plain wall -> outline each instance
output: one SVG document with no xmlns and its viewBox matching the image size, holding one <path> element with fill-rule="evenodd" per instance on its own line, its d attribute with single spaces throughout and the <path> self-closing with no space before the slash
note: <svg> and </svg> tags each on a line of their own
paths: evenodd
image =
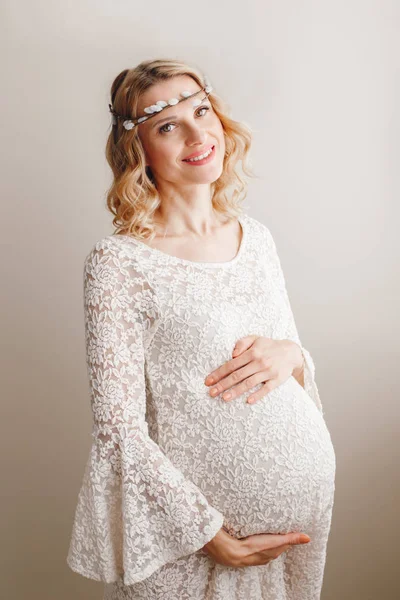
<svg viewBox="0 0 400 600">
<path fill-rule="evenodd" d="M 102 585 L 71 572 L 66 563 L 73 516 L 91 440 L 91 417 L 85 359 L 82 287 L 83 260 L 96 240 L 113 232 L 111 214 L 105 209 L 105 192 L 112 178 L 103 152 L 110 125 L 108 109 L 110 83 L 120 71 L 148 58 L 178 58 L 197 65 L 209 78 L 216 92 L 230 103 L 233 117 L 254 129 L 252 164 L 259 178 L 251 182 L 245 203 L 248 213 L 266 224 L 275 237 L 300 335 L 315 360 L 317 381 L 337 457 L 335 504 L 321 600 L 393 600 L 398 597 L 399 421 L 398 365 L 399 359 L 399 115 L 400 3 L 386 0 L 191 2 L 72 1 L 65 3 L 43 0 L 38 2 L 2 0 L 2 122 L 2 340 L 2 527 L 0 596 L 12 600 L 93 600 L 102 598 Z"/>
</svg>

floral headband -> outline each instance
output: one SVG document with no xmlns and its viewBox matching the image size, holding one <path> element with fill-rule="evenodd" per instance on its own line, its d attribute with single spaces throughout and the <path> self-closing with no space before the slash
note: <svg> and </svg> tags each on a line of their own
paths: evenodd
<svg viewBox="0 0 400 600">
<path fill-rule="evenodd" d="M 123 126 L 126 130 L 130 130 L 137 125 L 145 121 L 164 109 L 170 106 L 176 105 L 182 101 L 197 95 L 199 92 L 204 90 L 207 96 L 210 94 L 213 89 L 207 77 L 204 77 L 204 87 L 193 93 L 189 91 L 184 91 L 180 93 L 181 98 L 179 99 L 175 97 L 168 100 L 169 101 L 160 100 L 148 107 L 144 108 L 145 115 L 138 117 L 132 118 L 121 115 L 115 112 L 111 104 L 108 105 L 112 116 L 112 126 L 116 125 L 119 119 L 124 119 Z M 194 107 L 198 106 L 204 100 L 196 99 L 192 102 Z"/>
</svg>

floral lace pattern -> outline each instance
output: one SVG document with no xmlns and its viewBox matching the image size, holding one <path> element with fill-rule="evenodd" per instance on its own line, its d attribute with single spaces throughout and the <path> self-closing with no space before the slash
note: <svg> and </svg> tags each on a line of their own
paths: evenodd
<svg viewBox="0 0 400 600">
<path fill-rule="evenodd" d="M 194 262 L 169 255 L 129 236 L 110 235 L 96 242 L 84 261 L 84 295 L 86 352 L 93 420 L 92 444 L 78 497 L 67 561 L 70 568 L 84 576 L 104 582 L 107 600 L 137 599 L 158 600 L 317 600 L 320 596 L 334 496 L 335 454 L 323 414 L 312 357 L 300 342 L 274 240 L 267 226 L 245 214 L 239 218 L 244 233 L 237 257 L 225 263 Z M 292 376 L 252 406 L 244 401 L 260 384 L 226 404 L 219 396 L 212 398 L 204 381 L 207 374 L 230 359 L 236 340 L 250 334 L 295 341 L 301 347 L 305 361 L 304 389 Z M 308 545 L 296 546 L 267 565 L 232 569 L 216 563 L 201 549 L 222 527 L 237 538 L 257 533 L 283 533 L 302 530 L 312 538 Z"/>
</svg>

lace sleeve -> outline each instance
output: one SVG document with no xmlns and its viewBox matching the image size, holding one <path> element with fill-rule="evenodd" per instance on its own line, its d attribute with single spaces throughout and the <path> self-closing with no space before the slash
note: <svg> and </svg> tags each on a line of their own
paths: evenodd
<svg viewBox="0 0 400 600">
<path fill-rule="evenodd" d="M 145 415 L 146 407 L 144 341 L 145 333 L 151 328 L 155 315 L 153 292 L 146 280 L 134 267 L 134 259 L 119 251 L 114 242 L 102 240 L 98 242 L 86 258 L 84 266 L 84 305 L 86 352 L 93 419 L 92 444 L 78 498 L 67 561 L 70 568 L 84 576 L 109 583 L 121 578 L 126 586 L 143 580 L 164 564 L 199 550 L 216 535 L 223 522 L 223 515 L 209 504 L 201 491 L 176 468 L 149 435 Z"/>
<path fill-rule="evenodd" d="M 268 253 L 277 283 L 277 293 L 279 294 L 280 312 L 280 318 L 276 328 L 277 339 L 290 339 L 300 346 L 304 360 L 304 388 L 322 414 L 323 409 L 315 377 L 315 365 L 312 357 L 310 353 L 301 343 L 291 305 L 286 286 L 285 279 L 278 254 L 275 242 L 269 229 L 265 227 L 267 239 L 267 247 Z"/>
</svg>

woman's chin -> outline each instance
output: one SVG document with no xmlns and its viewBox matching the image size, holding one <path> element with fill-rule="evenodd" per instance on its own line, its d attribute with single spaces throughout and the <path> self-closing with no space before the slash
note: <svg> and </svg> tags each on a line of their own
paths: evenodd
<svg viewBox="0 0 400 600">
<path fill-rule="evenodd" d="M 204 165 L 204 169 L 202 168 L 194 168 L 190 174 L 185 173 L 185 180 L 190 179 L 190 181 L 200 184 L 210 184 L 218 180 L 221 175 L 223 171 L 223 164 L 213 164 L 212 166 L 210 162 L 210 165 Z"/>
</svg>

